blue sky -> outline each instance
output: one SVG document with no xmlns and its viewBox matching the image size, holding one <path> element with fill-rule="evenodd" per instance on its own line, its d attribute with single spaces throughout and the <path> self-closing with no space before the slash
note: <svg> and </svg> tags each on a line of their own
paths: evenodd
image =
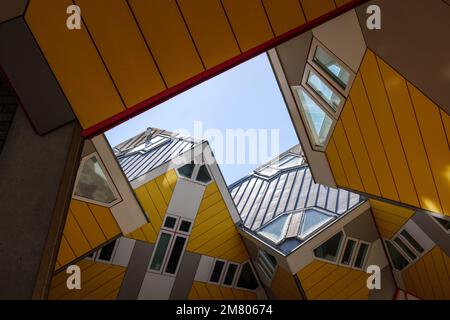
<svg viewBox="0 0 450 320">
<path fill-rule="evenodd" d="M 279 136 L 278 151 L 277 144 L 266 147 L 273 154 L 284 151 L 297 144 L 298 140 L 293 127 L 283 99 L 266 54 L 262 54 L 187 91 L 137 116 L 107 132 L 106 136 L 112 147 L 127 139 L 146 130 L 147 127 L 159 128 L 171 131 L 187 130 L 193 135 L 195 122 L 200 121 L 204 134 L 209 129 L 217 129 L 225 135 L 226 129 L 261 130 L 269 130 L 267 144 L 275 141 L 271 137 L 271 130 L 278 130 Z M 258 166 L 268 161 L 267 157 L 261 156 L 256 159 L 256 163 L 232 164 L 219 164 L 227 183 L 230 184 L 247 175 Z M 257 147 L 264 155 L 262 144 L 265 140 L 263 135 L 258 135 L 259 143 L 247 144 L 246 148 Z M 214 152 L 219 153 L 218 149 L 221 144 L 213 139 L 208 139 Z M 204 136 L 196 138 L 209 138 Z"/>
</svg>

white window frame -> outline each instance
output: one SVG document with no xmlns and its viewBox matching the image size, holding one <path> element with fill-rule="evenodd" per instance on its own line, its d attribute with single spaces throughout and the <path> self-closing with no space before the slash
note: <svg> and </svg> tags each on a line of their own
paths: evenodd
<svg viewBox="0 0 450 320">
<path fill-rule="evenodd" d="M 227 268 L 228 264 L 226 260 L 215 258 L 213 262 L 211 268 L 211 269 L 208 275 L 208 283 L 216 285 L 222 285 L 223 281 Z M 217 282 L 211 281 L 211 278 L 217 261 L 225 263 L 221 271 L 219 278 Z"/>
<path fill-rule="evenodd" d="M 313 248 L 312 249 L 312 254 L 314 258 L 315 259 L 324 262 L 338 265 L 340 260 L 341 255 L 343 250 L 343 244 L 347 243 L 346 242 L 347 237 L 345 232 L 344 229 L 341 229 L 336 232 L 318 245 Z M 340 243 L 337 252 L 336 259 L 337 260 L 333 261 L 318 257 L 315 255 L 314 251 L 326 242 L 332 238 L 340 232 L 342 232 L 343 236 Z"/>
<path fill-rule="evenodd" d="M 289 228 L 289 225 L 291 221 L 292 217 L 292 212 L 290 213 L 284 213 L 279 215 L 279 216 L 272 220 L 268 223 L 267 224 L 260 227 L 256 230 L 256 233 L 263 237 L 271 243 L 272 243 L 276 246 L 280 244 L 286 239 L 286 235 Z M 287 222 L 285 222 L 286 228 L 286 229 L 283 234 L 285 235 L 277 242 L 275 242 L 264 235 L 260 232 L 271 223 L 275 222 L 276 220 L 281 218 L 283 215 L 287 216 Z"/>
<path fill-rule="evenodd" d="M 109 244 L 104 245 L 95 252 L 93 260 L 97 262 L 99 262 L 107 264 L 111 264 L 114 259 L 119 242 L 118 239 L 116 239 L 109 242 L 107 243 Z M 100 259 L 100 253 L 103 248 L 111 243 L 113 241 L 115 241 L 113 250 L 111 254 L 110 260 L 106 260 Z"/>
<path fill-rule="evenodd" d="M 182 259 L 185 253 L 190 234 L 192 230 L 193 225 L 193 221 L 180 217 L 174 215 L 166 214 L 162 223 L 160 231 L 149 263 L 146 271 L 157 274 L 161 274 L 175 277 L 177 274 L 181 264 Z M 151 265 L 156 253 L 156 249 L 161 237 L 163 233 L 169 234 L 170 236 L 169 244 L 162 260 L 161 269 L 159 270 L 155 270 L 151 269 Z M 165 271 L 177 237 L 180 237 L 186 239 L 175 271 L 174 273 L 170 273 Z M 179 230 L 180 225 L 182 220 L 190 222 L 191 226 L 189 232 L 184 232 Z M 173 229 L 164 226 L 167 217 L 174 218 L 176 219 L 175 225 Z"/>
<path fill-rule="evenodd" d="M 191 234 L 193 227 L 194 222 L 192 220 L 183 218 L 179 218 L 178 223 L 177 221 L 177 226 L 176 230 L 177 230 L 176 232 L 187 236 Z M 181 224 L 183 221 L 191 223 L 188 231 L 182 231 L 180 230 Z"/>
<path fill-rule="evenodd" d="M 233 262 L 229 261 L 228 263 L 227 261 L 225 268 L 224 266 L 224 271 L 223 278 L 221 284 L 222 286 L 226 287 L 233 288 L 237 280 L 237 277 L 240 271 L 240 264 Z M 236 270 L 231 283 L 230 285 L 224 283 L 225 278 L 228 270 L 229 265 L 233 265 L 237 266 Z"/>
<path fill-rule="evenodd" d="M 100 156 L 97 152 L 88 155 L 81 160 L 72 192 L 72 198 L 81 201 L 90 203 L 104 207 L 108 207 L 108 208 L 112 207 L 118 203 L 122 201 L 122 199 L 113 181 Z M 106 178 L 108 186 L 112 192 L 116 199 L 110 203 L 105 203 L 88 198 L 83 197 L 75 194 L 77 186 L 81 177 L 81 172 L 84 166 L 85 162 L 89 160 L 95 157 L 99 164 Z"/>
<path fill-rule="evenodd" d="M 305 68 L 304 75 L 303 74 L 302 84 L 303 88 L 315 98 L 315 100 L 322 102 L 320 106 L 324 108 L 328 111 L 328 114 L 332 115 L 334 119 L 338 120 L 344 106 L 346 99 L 328 80 L 323 77 L 324 76 L 309 64 L 307 64 Z M 308 84 L 309 73 L 312 73 L 318 77 L 323 83 L 325 83 L 330 90 L 342 100 L 340 104 L 335 111 L 332 106 L 330 106 L 328 102 L 321 97 L 319 93 Z"/>
<path fill-rule="evenodd" d="M 409 230 L 403 227 L 390 239 L 391 244 L 398 250 L 409 263 L 408 267 L 409 266 L 417 261 L 427 253 L 427 251 L 423 246 L 416 238 L 414 234 Z M 404 230 L 410 234 L 417 242 L 423 249 L 423 252 L 421 253 L 400 233 Z M 398 237 L 416 256 L 415 260 L 411 258 L 400 245 L 397 244 L 394 239 Z"/>
<path fill-rule="evenodd" d="M 308 60 L 309 64 L 327 80 L 327 82 L 340 92 L 344 97 L 348 97 L 351 88 L 353 84 L 354 80 L 356 76 L 354 72 L 340 59 L 321 43 L 317 38 L 313 38 L 308 56 Z M 314 61 L 314 57 L 318 47 L 322 49 L 340 64 L 340 66 L 346 70 L 350 75 L 348 83 L 345 89 L 341 88 L 341 87 L 327 72 L 323 70 L 321 66 Z"/>
<path fill-rule="evenodd" d="M 321 102 L 313 95 L 302 85 L 295 85 L 290 87 L 300 113 L 310 141 L 311 146 L 314 150 L 323 152 L 326 151 L 328 144 L 337 123 L 335 116 L 324 106 L 325 102 Z M 332 121 L 331 125 L 325 140 L 323 146 L 316 143 L 315 134 L 310 126 L 304 109 L 298 93 L 300 89 L 304 90 L 311 100 L 313 100 L 322 111 L 329 116 Z"/>
<path fill-rule="evenodd" d="M 357 252 L 359 248 L 359 244 L 360 240 L 355 238 L 350 237 L 346 237 L 344 240 L 344 244 L 340 250 L 339 256 L 337 260 L 338 260 L 338 264 L 344 267 L 349 267 L 350 269 L 353 265 L 354 261 L 356 257 Z M 350 258 L 349 264 L 343 264 L 342 261 L 343 256 L 349 240 L 351 240 L 355 242 L 354 250 L 353 251 Z"/>
<path fill-rule="evenodd" d="M 272 281 L 277 269 L 278 265 L 278 261 L 277 261 L 275 266 L 272 266 L 271 263 L 265 255 L 269 254 L 262 249 L 259 249 L 256 260 L 256 266 L 260 269 L 262 273 L 267 279 L 269 283 L 269 285 Z M 269 267 L 274 270 L 267 270 L 264 268 L 269 268 Z"/>
<path fill-rule="evenodd" d="M 357 245 L 354 256 L 351 263 L 350 267 L 357 270 L 364 270 L 367 262 L 368 257 L 370 253 L 371 247 L 371 243 L 361 240 L 359 240 L 357 244 Z M 360 250 L 361 244 L 363 244 L 367 245 L 367 250 L 362 262 L 361 267 L 359 267 L 355 266 L 356 258 Z"/>
<path fill-rule="evenodd" d="M 179 179 L 185 180 L 191 182 L 201 185 L 206 186 L 210 184 L 215 181 L 208 164 L 205 163 L 199 164 L 194 163 L 194 167 L 191 178 L 188 178 L 181 175 L 178 171 L 178 169 L 190 163 L 185 163 L 177 167 L 175 171 Z M 197 180 L 197 176 L 200 168 L 203 165 L 205 165 L 208 172 L 211 178 L 211 179 L 208 183 L 202 182 Z"/>
</svg>

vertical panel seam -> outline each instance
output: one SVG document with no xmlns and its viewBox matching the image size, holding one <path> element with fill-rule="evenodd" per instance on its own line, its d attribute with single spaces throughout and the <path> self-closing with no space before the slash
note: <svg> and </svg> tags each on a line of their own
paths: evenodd
<svg viewBox="0 0 450 320">
<path fill-rule="evenodd" d="M 244 52 L 242 50 L 242 49 L 232 25 L 227 12 L 223 4 L 222 0 L 217 0 L 219 1 L 224 14 L 228 24 L 232 33 L 239 50 L 240 53 Z M 249 0 L 244 0 L 247 1 Z"/>
<path fill-rule="evenodd" d="M 272 38 L 276 36 L 273 26 L 271 22 L 266 8 L 264 2 L 264 0 L 260 0 L 261 4 L 265 14 L 265 16 L 270 27 L 272 34 Z"/>
</svg>

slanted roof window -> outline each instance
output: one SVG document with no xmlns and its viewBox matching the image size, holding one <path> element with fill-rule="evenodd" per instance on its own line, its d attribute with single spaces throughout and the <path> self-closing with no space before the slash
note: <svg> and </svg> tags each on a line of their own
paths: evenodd
<svg viewBox="0 0 450 320">
<path fill-rule="evenodd" d="M 307 123 L 308 131 L 310 137 L 315 145 L 319 147 L 325 147 L 332 129 L 333 124 L 333 120 L 329 114 L 323 110 L 320 106 L 303 87 L 293 87 L 295 93 L 299 101 L 300 109 Z"/>
<path fill-rule="evenodd" d="M 199 169 L 199 170 L 197 174 L 196 180 L 203 183 L 207 183 L 211 181 L 212 179 L 206 166 L 207 165 L 202 165 Z"/>
<path fill-rule="evenodd" d="M 103 167 L 99 161 L 96 155 L 94 155 L 82 161 L 81 166 L 74 191 L 74 198 L 83 198 L 79 200 L 85 200 L 91 202 L 110 205 L 118 199 L 116 193 L 111 186 L 109 179 Z"/>
<path fill-rule="evenodd" d="M 328 222 L 333 219 L 333 217 L 317 210 L 309 209 L 304 212 L 304 217 L 303 217 L 299 232 L 299 236 L 302 240 L 319 228 L 324 225 Z"/>
<path fill-rule="evenodd" d="M 279 172 L 281 171 L 270 166 L 268 166 L 262 169 L 257 171 L 257 173 L 265 177 L 267 177 L 269 178 L 273 176 Z"/>
<path fill-rule="evenodd" d="M 284 239 L 288 228 L 291 217 L 290 213 L 289 215 L 282 215 L 259 230 L 258 233 L 265 237 L 276 244 L 277 244 Z"/>
<path fill-rule="evenodd" d="M 294 155 L 286 155 L 279 160 L 277 164 L 277 168 L 282 169 L 287 169 L 299 166 L 303 164 L 303 157 Z"/>
<path fill-rule="evenodd" d="M 160 136 L 162 135 L 157 135 L 153 137 L 152 137 L 145 142 L 135 147 L 129 151 L 130 153 L 139 152 L 143 152 L 143 153 L 147 152 L 164 144 L 170 141 L 170 137 Z"/>
<path fill-rule="evenodd" d="M 194 162 L 189 163 L 191 164 L 187 164 L 177 169 L 178 173 L 183 177 L 187 178 L 191 178 L 195 168 L 195 166 Z"/>
<path fill-rule="evenodd" d="M 304 81 L 307 88 L 308 88 L 327 104 L 331 109 L 332 112 L 337 112 L 342 106 L 344 102 L 344 98 L 327 82 L 311 67 L 308 65 L 305 73 L 306 77 Z"/>
</svg>

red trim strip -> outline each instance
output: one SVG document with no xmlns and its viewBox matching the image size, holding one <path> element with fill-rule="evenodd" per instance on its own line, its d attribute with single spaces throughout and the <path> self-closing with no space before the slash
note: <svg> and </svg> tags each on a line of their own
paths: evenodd
<svg viewBox="0 0 450 320">
<path fill-rule="evenodd" d="M 228 60 L 189 79 L 133 106 L 125 110 L 82 131 L 81 134 L 83 137 L 90 138 L 106 131 L 126 121 L 131 118 L 156 106 L 181 93 L 201 83 L 248 60 L 273 48 L 297 36 L 346 12 L 368 1 L 369 0 L 352 0 L 346 4 L 316 19 L 306 23 L 268 41 L 258 46 Z"/>
</svg>

